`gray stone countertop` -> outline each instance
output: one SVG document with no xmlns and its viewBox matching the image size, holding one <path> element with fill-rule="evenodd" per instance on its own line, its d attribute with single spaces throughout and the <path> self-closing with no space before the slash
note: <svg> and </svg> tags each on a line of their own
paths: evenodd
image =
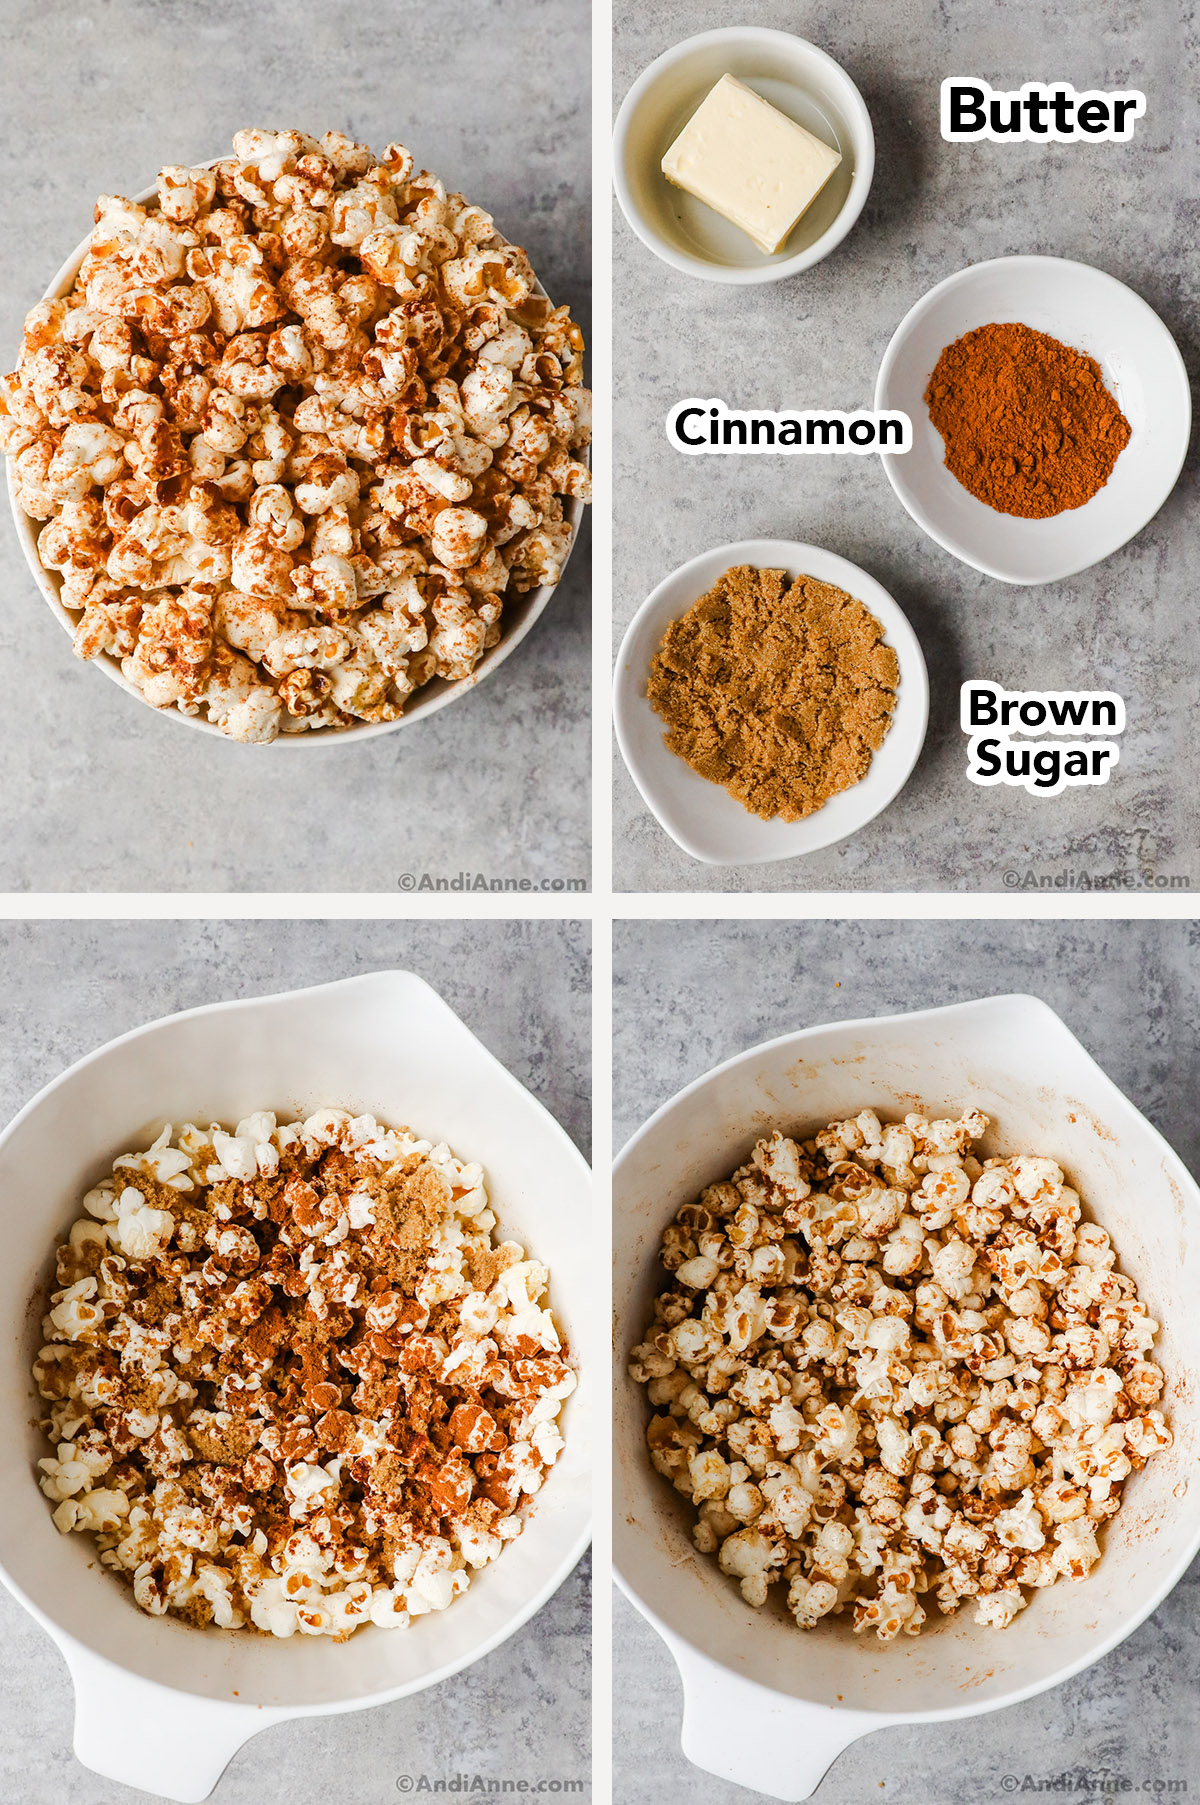
<svg viewBox="0 0 1200 1805">
<path fill-rule="evenodd" d="M 931 674 L 930 732 L 917 770 L 891 808 L 847 842 L 804 858 L 746 869 L 711 869 L 692 860 L 656 825 L 615 754 L 615 888 L 625 891 L 927 890 L 998 891 L 1005 871 L 1182 874 L 1200 888 L 1200 770 L 1195 729 L 1196 612 L 1193 600 L 1195 449 L 1170 500 L 1138 538 L 1100 565 L 1069 581 L 1024 591 L 983 576 L 935 546 L 906 514 L 875 457 L 684 457 L 666 442 L 663 418 L 677 399 L 718 394 L 733 407 L 870 407 L 883 350 L 906 311 L 937 282 L 970 263 L 1027 251 L 1092 263 L 1135 288 L 1166 321 L 1195 380 L 1198 364 L 1195 163 L 1198 36 L 1193 16 L 1164 0 L 1131 10 L 1120 0 L 1053 6 L 985 0 L 846 0 L 837 6 L 760 0 L 748 18 L 812 39 L 844 65 L 866 98 L 877 138 L 877 169 L 865 212 L 841 247 L 815 268 L 784 282 L 729 288 L 684 276 L 657 259 L 614 212 L 615 461 L 614 611 L 617 640 L 645 595 L 677 565 L 723 542 L 770 536 L 815 543 L 859 563 L 893 594 L 921 639 Z M 1119 768 L 1108 784 L 1037 799 L 1021 789 L 969 785 L 957 692 L 966 677 L 988 677 L 1010 688 L 1110 688 L 1122 693 L 1129 709 Z M 975 75 L 1008 89 L 1030 79 L 1145 91 L 1149 110 L 1129 145 L 946 144 L 939 136 L 939 85 L 946 75 Z M 617 0 L 614 105 L 652 59 L 690 34 L 736 22 L 719 0 L 665 0 L 651 8 Z"/>
<path fill-rule="evenodd" d="M 586 879 L 589 872 L 590 581 L 587 536 L 581 539 L 557 596 L 528 638 L 484 684 L 427 721 L 359 745 L 284 754 L 211 740 L 154 713 L 78 660 L 27 570 L 6 503 L 0 504 L 0 656 L 7 679 L 0 737 L 0 786 L 7 800 L 0 888 L 18 891 L 395 891 L 401 873 Z M 0 368 L 11 369 L 25 313 L 87 231 L 99 192 L 138 192 L 162 166 L 222 155 L 241 125 L 344 130 L 381 152 L 390 139 L 406 142 L 420 162 L 493 212 L 502 230 L 525 246 L 549 293 L 589 327 L 590 51 L 588 9 L 572 0 L 327 0 L 298 8 L 276 0 L 241 7 L 216 0 L 86 0 L 63 9 L 16 0 L 5 9 L 4 133 L 0 151 Z"/>
<path fill-rule="evenodd" d="M 159 1015 L 219 1000 L 274 992 L 386 968 L 414 969 L 435 987 L 486 1045 L 544 1104 L 587 1153 L 590 1133 L 590 953 L 587 927 L 577 922 L 53 922 L 0 925 L 0 943 L 7 979 L 1 1019 L 0 1121 L 5 1121 L 41 1087 L 87 1051 Z M 374 1710 L 280 1723 L 252 1739 L 235 1757 L 213 1795 L 214 1805 L 260 1805 L 264 1800 L 385 1802 L 401 1797 L 401 1775 L 435 1784 L 465 1773 L 503 1781 L 571 1781 L 587 1783 L 590 1742 L 590 1585 L 586 1558 L 539 1613 L 492 1654 L 437 1687 Z M 6 1589 L 0 1588 L 0 1797 L 9 1805 L 150 1805 L 150 1795 L 98 1778 L 71 1753 L 73 1690 L 57 1649 Z"/>
<path fill-rule="evenodd" d="M 1200 1173 L 1200 1052 L 1190 1028 L 1200 1010 L 1200 929 L 1189 923 L 924 922 L 870 923 L 619 923 L 614 944 L 614 1146 L 619 1148 L 661 1103 L 714 1065 L 762 1041 L 809 1025 L 943 1005 L 1008 991 L 1031 991 L 1053 1007 L 1115 1082 L 1164 1134 L 1191 1170 Z M 1193 1707 L 1200 1664 L 1200 1560 L 1158 1609 L 1122 1646 L 1077 1677 L 1018 1706 L 949 1724 L 891 1728 L 857 1741 L 838 1758 L 816 1795 L 820 1805 L 861 1805 L 880 1798 L 906 1805 L 981 1805 L 1034 1792 L 1024 1781 L 1091 1780 L 1097 1797 L 1105 1771 L 1157 1796 L 1170 1796 L 1155 1781 L 1194 1782 L 1200 1763 L 1200 1727 Z M 614 1624 L 614 1794 L 628 1805 L 686 1797 L 697 1805 L 748 1805 L 754 1795 L 693 1768 L 679 1750 L 682 1691 L 667 1647 L 619 1593 Z"/>
</svg>

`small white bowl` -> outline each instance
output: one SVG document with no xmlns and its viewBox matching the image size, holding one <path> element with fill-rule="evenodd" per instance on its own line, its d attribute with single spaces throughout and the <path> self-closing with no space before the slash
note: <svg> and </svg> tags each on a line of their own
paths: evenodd
<svg viewBox="0 0 1200 1805">
<path fill-rule="evenodd" d="M 661 55 L 635 82 L 619 110 L 614 131 L 614 181 L 621 208 L 635 233 L 657 256 L 681 272 L 720 283 L 749 284 L 784 279 L 819 262 L 840 244 L 858 219 L 869 192 L 874 168 L 874 137 L 868 110 L 854 82 L 827 53 L 791 33 L 756 27 L 729 27 L 698 34 Z M 672 184 L 661 172 L 661 158 L 711 89 L 724 74 L 734 75 L 789 117 L 841 152 L 843 162 L 794 228 L 781 252 L 764 254 L 744 232 Z"/>
<path fill-rule="evenodd" d="M 501 640 L 486 653 L 468 677 L 454 683 L 436 677 L 417 691 L 395 721 L 280 734 L 267 744 L 271 749 L 341 745 L 389 733 L 422 720 L 469 692 L 501 665 L 530 631 L 553 597 L 557 585 L 545 585 L 504 603 Z M 37 550 L 38 533 L 46 523 L 29 517 L 18 503 L 12 459 L 5 458 L 8 493 L 16 529 L 27 563 L 48 606 L 72 638 L 80 616 L 62 605 L 60 573 L 43 568 Z M 119 660 L 106 652 L 88 661 L 153 713 L 229 744 L 237 743 L 204 717 L 185 715 L 177 708 L 160 709 L 148 703 L 137 687 L 123 674 Z M 56 299 L 70 295 L 90 242 L 90 233 L 58 271 L 41 299 Z M 567 499 L 563 510 L 571 530 L 564 568 L 577 539 L 586 504 L 576 499 Z M 143 205 L 157 196 L 157 186 L 150 186 L 132 198 Z M 210 167 L 221 159 L 209 159 L 201 166 Z M 535 291 L 547 299 L 539 282 Z"/>
<path fill-rule="evenodd" d="M 846 559 L 815 546 L 783 540 L 753 540 L 719 547 L 687 562 L 658 585 L 636 613 L 624 637 L 617 660 L 613 704 L 616 739 L 635 785 L 660 825 L 692 858 L 714 865 L 751 865 L 776 861 L 823 849 L 859 830 L 892 802 L 913 770 L 922 747 L 928 720 L 928 676 L 919 640 L 898 605 L 875 579 Z M 805 574 L 845 590 L 874 613 L 901 665 L 898 699 L 890 728 L 865 777 L 800 821 L 764 820 L 752 814 L 723 787 L 700 776 L 664 743 L 664 724 L 645 696 L 649 668 L 669 624 L 684 614 L 731 567 L 743 564 L 786 570 L 792 578 Z"/>
<path fill-rule="evenodd" d="M 1021 255 L 976 264 L 938 283 L 903 319 L 886 350 L 876 386 L 875 408 L 903 410 L 913 422 L 912 450 L 882 455 L 883 468 L 906 510 L 930 537 L 960 560 L 1002 581 L 1026 586 L 1059 581 L 1100 562 L 1140 532 L 1166 501 L 1182 468 L 1191 432 L 1191 396 L 1185 365 L 1170 332 L 1146 302 L 1115 278 L 1084 264 L 1051 257 Z M 969 494 L 945 466 L 943 441 L 930 419 L 923 395 L 942 350 L 967 332 L 991 322 L 1020 322 L 1095 358 L 1133 432 L 1107 484 L 1085 505 L 1042 521 L 1000 513 Z"/>
</svg>

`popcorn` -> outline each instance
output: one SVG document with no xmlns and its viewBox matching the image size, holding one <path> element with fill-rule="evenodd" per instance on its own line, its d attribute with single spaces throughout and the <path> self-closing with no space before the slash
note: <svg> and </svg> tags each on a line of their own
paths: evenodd
<svg viewBox="0 0 1200 1805">
<path fill-rule="evenodd" d="M 326 1108 L 292 1125 L 258 1110 L 233 1127 L 166 1126 L 147 1151 L 120 1155 L 57 1251 L 57 1280 L 33 1377 L 50 1407 L 44 1426 L 54 1448 L 37 1465 L 57 1530 L 95 1535 L 102 1562 L 128 1577 L 139 1608 L 227 1628 L 345 1639 L 366 1622 L 394 1630 L 449 1606 L 522 1529 L 521 1502 L 538 1492 L 564 1445 L 557 1419 L 576 1382 L 545 1299 L 550 1273 L 514 1242 L 493 1246 L 483 1169 L 403 1129 L 388 1129 L 372 1117 Z"/>
<path fill-rule="evenodd" d="M 122 1253 L 133 1259 L 152 1260 L 165 1248 L 174 1230 L 174 1218 L 169 1211 L 155 1209 L 146 1205 L 142 1191 L 128 1186 L 122 1191 L 118 1201 L 115 1234 Z"/>
<path fill-rule="evenodd" d="M 1081 1201 L 1054 1160 L 1028 1154 L 979 1162 L 970 1147 L 989 1125 L 978 1111 L 935 1122 L 913 1114 L 893 1124 L 866 1110 L 799 1143 L 777 1132 L 757 1143 L 746 1165 L 681 1208 L 661 1239 L 669 1282 L 629 1366 L 654 1409 L 646 1433 L 652 1463 L 698 1510 L 692 1538 L 759 1608 L 774 1584 L 786 1583 L 788 1609 L 801 1629 L 850 1610 L 855 1633 L 873 1632 L 882 1642 L 921 1631 L 927 1594 L 945 1614 L 971 1601 L 978 1623 L 1004 1628 L 1026 1604 L 1025 1588 L 1085 1577 L 1100 1557 L 1098 1530 L 1118 1509 L 1124 1479 L 1172 1442 L 1158 1403 L 1165 1378 L 1147 1355 L 1159 1328 L 1117 1264 L 1106 1230 L 1082 1219 Z"/>
<path fill-rule="evenodd" d="M 73 643 L 79 657 L 111 656 L 152 706 L 201 716 L 240 742 L 397 719 L 410 696 L 433 678 L 464 682 L 501 635 L 506 599 L 558 581 L 570 534 L 563 503 L 589 497 L 590 398 L 581 385 L 583 340 L 568 312 L 539 297 L 524 252 L 504 240 L 490 219 L 390 145 L 382 158 L 340 136 L 242 130 L 214 169 L 165 166 L 149 205 L 102 195 L 75 292 L 29 313 L 18 367 L 0 388 L 0 448 L 11 457 L 19 503 L 42 527 L 38 554 L 79 620 Z"/>
</svg>

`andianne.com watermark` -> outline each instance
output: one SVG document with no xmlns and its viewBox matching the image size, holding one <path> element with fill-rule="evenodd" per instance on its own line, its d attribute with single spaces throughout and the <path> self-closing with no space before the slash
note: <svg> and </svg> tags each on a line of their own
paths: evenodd
<svg viewBox="0 0 1200 1805">
<path fill-rule="evenodd" d="M 587 1788 L 584 1779 L 567 1779 L 556 1777 L 514 1777 L 462 1772 L 439 1776 L 403 1773 L 396 1778 L 396 1791 L 405 1796 L 493 1797 L 516 1796 L 582 1796 Z"/>
<path fill-rule="evenodd" d="M 1184 1798 L 1189 1792 L 1188 1779 L 1177 1776 L 1120 1774 L 1107 1768 L 1095 1769 L 1076 1768 L 1055 1774 L 1004 1774 L 1000 1780 L 1000 1790 L 1007 1797 L 1039 1795 L 1107 1798 L 1133 1796 L 1152 1798 Z"/>
<path fill-rule="evenodd" d="M 1186 893 L 1195 887 L 1190 874 L 1165 873 L 1150 869 L 1116 869 L 1057 867 L 1043 869 L 1013 864 L 1004 868 L 1000 876 L 1005 892 L 1058 891 L 1083 892 L 1151 892 Z"/>
<path fill-rule="evenodd" d="M 421 872 L 403 872 L 397 880 L 398 888 L 406 894 L 433 893 L 467 894 L 472 893 L 563 894 L 582 894 L 588 891 L 588 881 L 585 877 L 567 876 L 532 877 L 461 871 L 453 874 Z"/>
</svg>

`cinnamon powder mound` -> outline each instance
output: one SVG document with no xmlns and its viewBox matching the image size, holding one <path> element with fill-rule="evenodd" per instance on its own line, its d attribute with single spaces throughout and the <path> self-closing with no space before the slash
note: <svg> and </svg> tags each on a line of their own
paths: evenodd
<svg viewBox="0 0 1200 1805">
<path fill-rule="evenodd" d="M 666 744 L 700 775 L 723 786 L 751 812 L 767 819 L 800 820 L 864 777 L 890 726 L 899 678 L 897 654 L 884 643 L 881 625 L 863 604 L 844 591 L 804 575 L 790 582 L 786 572 L 744 565 L 731 568 L 684 616 L 670 625 L 651 664 L 647 697 L 667 726 Z"/>
<path fill-rule="evenodd" d="M 966 334 L 942 351 L 924 396 L 932 423 L 945 441 L 945 466 L 973 496 L 1000 512 L 1026 518 L 1046 518 L 1084 505 L 1108 482 L 1119 455 L 1129 441 L 1132 430 L 1105 385 L 1097 360 L 1021 323 L 989 323 Z"/>
</svg>

